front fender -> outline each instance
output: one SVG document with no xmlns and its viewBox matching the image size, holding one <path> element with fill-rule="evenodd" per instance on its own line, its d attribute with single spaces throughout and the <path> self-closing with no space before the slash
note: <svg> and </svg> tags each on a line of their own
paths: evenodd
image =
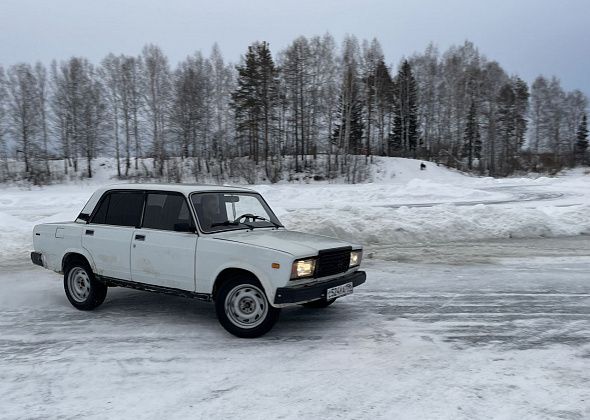
<svg viewBox="0 0 590 420">
<path fill-rule="evenodd" d="M 218 277 L 224 270 L 233 268 L 237 269 L 241 269 L 252 273 L 259 280 L 267 295 L 269 302 L 273 302 L 274 300 L 276 288 L 271 280 L 267 274 L 253 265 L 242 262 L 236 262 L 238 261 L 228 263 L 220 267 L 215 274 L 213 278 L 213 282 L 211 285 L 211 290 L 213 289 L 213 285 L 215 281 Z"/>
<path fill-rule="evenodd" d="M 289 279 L 293 257 L 287 253 L 266 248 L 201 237 L 197 242 L 196 263 L 196 292 L 211 294 L 216 280 L 223 270 L 233 268 L 245 270 L 255 275 L 260 282 L 271 304 L 274 300 L 277 287 L 284 287 Z M 279 268 L 273 268 L 273 263 L 278 264 Z"/>
</svg>

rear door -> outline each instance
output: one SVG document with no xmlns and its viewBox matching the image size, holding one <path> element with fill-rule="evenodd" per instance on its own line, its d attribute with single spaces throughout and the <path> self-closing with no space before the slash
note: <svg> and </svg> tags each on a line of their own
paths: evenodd
<svg viewBox="0 0 590 420">
<path fill-rule="evenodd" d="M 88 223 L 82 233 L 82 245 L 90 254 L 95 262 L 97 274 L 124 280 L 131 280 L 130 255 L 131 240 L 135 227 L 139 226 L 143 207 L 144 195 L 142 191 L 115 191 L 106 192 L 99 202 Z"/>
<path fill-rule="evenodd" d="M 195 232 L 195 225 L 186 198 L 181 193 L 161 192 L 148 192 L 146 196 L 146 204 L 141 228 L 135 229 L 133 234 L 131 252 L 131 265 L 132 281 L 137 282 L 190 291 L 195 291 L 195 255 L 198 236 Z"/>
</svg>

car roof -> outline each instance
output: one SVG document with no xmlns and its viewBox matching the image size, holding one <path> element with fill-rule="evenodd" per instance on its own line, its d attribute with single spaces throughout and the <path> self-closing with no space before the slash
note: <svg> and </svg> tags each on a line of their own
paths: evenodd
<svg viewBox="0 0 590 420">
<path fill-rule="evenodd" d="M 121 190 L 146 190 L 165 191 L 178 192 L 188 194 L 195 192 L 211 192 L 215 191 L 228 192 L 255 192 L 254 190 L 242 187 L 212 185 L 194 184 L 177 184 L 155 183 L 127 183 L 123 184 L 116 184 L 103 186 L 101 189 L 102 191 L 123 189 Z"/>
<path fill-rule="evenodd" d="M 117 190 L 138 190 L 155 191 L 178 192 L 187 196 L 191 193 L 196 192 L 240 192 L 257 193 L 254 190 L 242 187 L 211 185 L 191 184 L 137 183 L 122 183 L 102 186 L 96 190 L 84 207 L 82 212 L 89 214 L 94 209 L 100 198 L 106 191 Z"/>
</svg>

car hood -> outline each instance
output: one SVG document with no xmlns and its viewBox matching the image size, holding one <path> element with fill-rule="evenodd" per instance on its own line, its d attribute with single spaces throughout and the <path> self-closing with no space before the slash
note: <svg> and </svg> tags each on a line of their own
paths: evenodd
<svg viewBox="0 0 590 420">
<path fill-rule="evenodd" d="M 298 258 L 317 255 L 319 250 L 349 246 L 356 248 L 361 247 L 335 238 L 281 229 L 256 229 L 254 230 L 246 230 L 223 232 L 217 233 L 213 235 L 215 239 L 223 240 L 246 244 L 268 248 L 289 253 Z"/>
</svg>

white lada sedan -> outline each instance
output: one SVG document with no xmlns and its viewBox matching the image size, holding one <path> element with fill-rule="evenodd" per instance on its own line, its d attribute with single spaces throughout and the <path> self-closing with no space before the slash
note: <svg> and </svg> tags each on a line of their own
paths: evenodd
<svg viewBox="0 0 590 420">
<path fill-rule="evenodd" d="M 239 337 L 258 337 L 269 331 L 277 320 L 282 307 L 301 304 L 315 308 L 327 307 L 337 299 L 353 292 L 353 288 L 365 282 L 366 274 L 359 270 L 362 256 L 361 246 L 328 237 L 286 230 L 261 195 L 247 188 L 190 185 L 120 184 L 101 188 L 94 193 L 76 220 L 71 222 L 38 224 L 33 231 L 34 249 L 30 257 L 34 263 L 64 275 L 65 293 L 72 305 L 81 310 L 91 310 L 103 304 L 109 287 L 117 286 L 171 294 L 214 302 L 219 321 L 226 330 Z"/>
</svg>

